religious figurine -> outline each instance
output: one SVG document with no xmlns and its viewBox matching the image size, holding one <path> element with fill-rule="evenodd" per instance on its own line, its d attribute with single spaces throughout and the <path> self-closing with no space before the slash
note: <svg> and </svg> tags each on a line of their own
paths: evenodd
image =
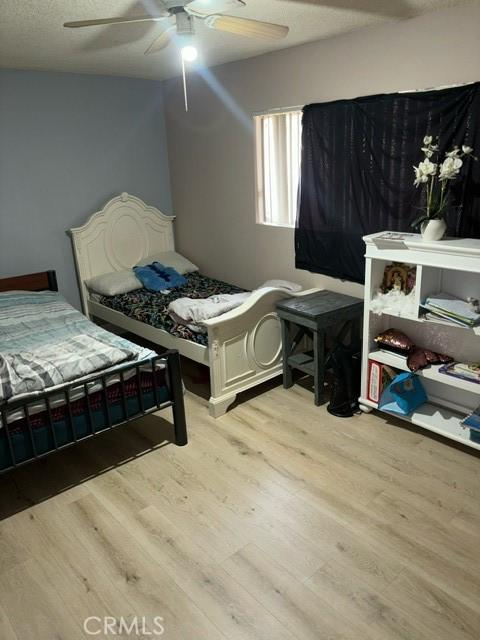
<svg viewBox="0 0 480 640">
<path fill-rule="evenodd" d="M 397 273 L 395 273 L 393 277 L 393 289 L 397 291 L 401 291 L 403 288 L 402 283 L 403 285 L 400 275 Z"/>
<path fill-rule="evenodd" d="M 392 290 L 402 291 L 406 296 L 409 294 L 415 285 L 416 275 L 415 268 L 412 267 L 403 263 L 395 262 L 385 267 L 381 289 L 382 293 L 387 293 Z"/>
</svg>

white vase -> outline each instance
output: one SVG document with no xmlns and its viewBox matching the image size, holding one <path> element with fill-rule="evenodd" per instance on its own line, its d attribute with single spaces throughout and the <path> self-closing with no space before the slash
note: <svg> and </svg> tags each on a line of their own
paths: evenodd
<svg viewBox="0 0 480 640">
<path fill-rule="evenodd" d="M 438 241 L 442 239 L 445 234 L 446 230 L 446 225 L 445 220 L 441 219 L 432 219 L 425 222 L 421 225 L 421 233 L 423 241 Z"/>
</svg>

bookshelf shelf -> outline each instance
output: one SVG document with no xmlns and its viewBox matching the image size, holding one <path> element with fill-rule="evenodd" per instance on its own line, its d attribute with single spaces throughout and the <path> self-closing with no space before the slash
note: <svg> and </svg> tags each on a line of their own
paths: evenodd
<svg viewBox="0 0 480 640">
<path fill-rule="evenodd" d="M 460 424 L 463 417 L 460 413 L 432 403 L 425 403 L 409 416 L 402 416 L 386 411 L 382 412 L 433 432 L 475 449 L 480 450 L 480 443 L 471 441 L 469 437 L 469 430 L 465 428 Z M 377 408 L 376 404 L 370 401 L 360 400 L 364 403 L 366 402 L 370 408 Z"/>
<path fill-rule="evenodd" d="M 480 384 L 446 374 L 439 371 L 441 365 L 429 365 L 431 366 L 417 372 L 420 377 L 431 380 L 473 393 L 480 395 Z M 409 371 L 406 361 L 407 357 L 379 350 L 369 352 L 369 359 L 379 362 L 400 370 L 405 371 Z"/>
<path fill-rule="evenodd" d="M 384 312 L 383 315 L 389 316 L 393 318 L 398 318 L 408 320 L 413 322 L 424 323 L 428 326 L 431 325 L 433 329 L 435 327 L 440 328 L 446 326 L 455 330 L 465 331 L 470 332 L 475 335 L 480 336 L 480 325 L 475 327 L 468 327 L 450 323 L 445 321 L 440 320 L 431 320 L 419 315 L 420 316 L 413 316 L 409 314 L 404 314 L 392 312 Z"/>
</svg>

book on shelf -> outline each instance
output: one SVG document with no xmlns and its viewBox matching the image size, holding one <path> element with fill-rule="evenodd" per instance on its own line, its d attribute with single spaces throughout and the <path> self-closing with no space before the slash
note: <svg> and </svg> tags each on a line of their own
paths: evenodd
<svg viewBox="0 0 480 640">
<path fill-rule="evenodd" d="M 369 364 L 367 398 L 371 401 L 377 403 L 379 402 L 383 391 L 395 377 L 398 373 L 397 370 L 389 366 L 370 359 Z"/>
<path fill-rule="evenodd" d="M 443 292 L 427 297 L 422 306 L 430 313 L 440 316 L 440 317 L 463 326 L 472 327 L 477 326 L 480 322 L 480 314 L 466 301 L 458 298 L 448 293 Z"/>
<path fill-rule="evenodd" d="M 422 315 L 423 319 L 430 322 L 441 324 L 449 326 L 453 326 L 467 328 L 471 328 L 471 326 L 463 322 L 459 321 L 447 316 L 443 315 L 439 313 L 429 311 L 425 306 L 421 306 Z"/>
<path fill-rule="evenodd" d="M 456 362 L 444 365 L 439 368 L 439 372 L 458 378 L 480 384 L 480 363 L 471 363 Z"/>
</svg>

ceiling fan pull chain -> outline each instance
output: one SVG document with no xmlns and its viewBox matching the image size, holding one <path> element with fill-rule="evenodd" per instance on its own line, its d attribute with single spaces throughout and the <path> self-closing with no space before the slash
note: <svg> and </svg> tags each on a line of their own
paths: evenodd
<svg viewBox="0 0 480 640">
<path fill-rule="evenodd" d="M 182 56 L 182 69 L 183 85 L 184 95 L 185 111 L 188 112 L 188 101 L 187 94 L 186 75 L 185 62 Z"/>
</svg>

